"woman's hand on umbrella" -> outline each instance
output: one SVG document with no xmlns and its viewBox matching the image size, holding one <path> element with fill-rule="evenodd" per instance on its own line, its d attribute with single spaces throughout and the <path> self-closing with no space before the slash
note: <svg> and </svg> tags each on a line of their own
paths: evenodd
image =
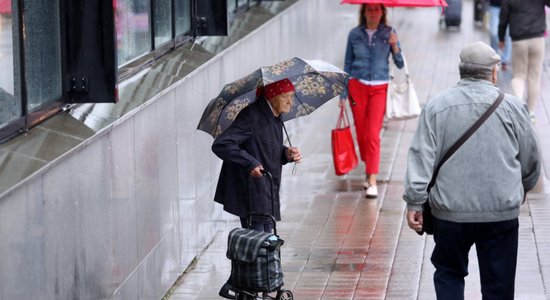
<svg viewBox="0 0 550 300">
<path fill-rule="evenodd" d="M 297 147 L 289 147 L 288 146 L 286 155 L 288 160 L 293 162 L 297 162 L 297 163 L 301 162 L 302 157 L 300 151 Z"/>
</svg>

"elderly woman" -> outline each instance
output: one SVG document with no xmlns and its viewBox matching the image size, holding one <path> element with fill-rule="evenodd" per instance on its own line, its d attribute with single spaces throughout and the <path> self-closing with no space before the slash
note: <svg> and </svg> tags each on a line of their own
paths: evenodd
<svg viewBox="0 0 550 300">
<path fill-rule="evenodd" d="M 351 30 L 348 37 L 344 69 L 351 77 L 348 83 L 348 87 L 361 159 L 365 164 L 366 179 L 363 185 L 367 198 L 376 198 L 378 193 L 376 179 L 379 172 L 380 152 L 380 135 L 384 117 L 389 76 L 389 65 L 388 60 L 390 55 L 398 68 L 402 68 L 404 64 L 397 36 L 392 27 L 388 26 L 386 17 L 387 11 L 383 4 L 364 4 L 360 6 L 359 25 Z M 340 102 L 340 106 L 343 106 L 346 99 L 345 94 Z"/>
<path fill-rule="evenodd" d="M 254 229 L 260 231 L 271 232 L 273 228 L 273 222 L 269 215 L 277 221 L 281 220 L 280 211 L 279 190 L 281 181 L 282 166 L 290 162 L 300 162 L 301 154 L 298 148 L 283 146 L 283 123 L 280 118 L 281 114 L 290 112 L 292 106 L 295 89 L 290 80 L 285 79 L 267 85 L 264 89 L 258 92 L 258 99 L 240 112 L 230 127 L 217 137 L 212 146 L 212 150 L 223 162 L 214 200 L 223 205 L 224 210 L 232 214 L 240 217 L 242 227 Z M 262 177 L 264 169 L 273 175 L 273 190 Z M 251 213 L 261 216 L 249 217 Z"/>
</svg>

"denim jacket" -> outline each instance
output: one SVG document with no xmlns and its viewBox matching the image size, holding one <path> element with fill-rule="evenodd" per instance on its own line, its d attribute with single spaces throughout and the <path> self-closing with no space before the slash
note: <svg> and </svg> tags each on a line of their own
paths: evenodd
<svg viewBox="0 0 550 300">
<path fill-rule="evenodd" d="M 344 69 L 351 77 L 364 80 L 371 81 L 389 80 L 389 68 L 388 59 L 391 52 L 397 68 L 402 68 L 404 64 L 401 52 L 394 54 L 391 51 L 391 47 L 388 41 L 392 28 L 381 23 L 373 36 L 373 42 L 369 46 L 369 38 L 364 26 L 359 26 L 352 29 L 349 34 L 347 44 L 345 56 Z"/>
</svg>

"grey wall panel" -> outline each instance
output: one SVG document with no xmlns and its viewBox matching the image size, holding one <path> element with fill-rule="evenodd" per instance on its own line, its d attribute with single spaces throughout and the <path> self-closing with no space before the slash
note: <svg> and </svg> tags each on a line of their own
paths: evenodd
<svg viewBox="0 0 550 300">
<path fill-rule="evenodd" d="M 113 130 L 109 132 L 106 136 L 109 153 L 106 159 L 108 184 L 110 193 L 109 198 L 111 202 L 110 227 L 109 235 L 112 240 L 112 247 L 109 256 L 112 260 L 113 282 L 117 288 L 126 280 L 135 269 L 139 262 L 137 249 L 138 237 L 137 225 L 136 184 L 135 172 L 134 131 L 134 122 L 123 122 Z"/>
<path fill-rule="evenodd" d="M 76 241 L 77 253 L 74 271 L 74 278 L 76 286 L 75 298 L 88 299 L 95 297 L 102 299 L 111 295 L 117 287 L 112 284 L 112 274 L 110 256 L 112 245 L 109 227 L 110 216 L 113 211 L 109 197 L 107 172 L 107 160 L 108 148 L 107 139 L 103 137 L 81 149 L 79 153 L 68 158 L 68 163 L 62 166 L 68 165 L 70 175 L 69 188 L 77 192 L 76 198 L 64 200 L 73 201 L 76 209 L 73 213 L 77 214 L 77 221 L 75 225 L 78 229 Z M 94 164 L 83 164 L 82 157 L 94 162 Z M 52 189 L 49 193 L 56 195 L 56 190 Z"/>
<path fill-rule="evenodd" d="M 108 299 L 113 300 L 120 300 L 139 299 L 139 274 L 136 269 L 136 272 L 129 274 L 129 275 L 123 285 L 120 285 L 113 295 Z"/>
<path fill-rule="evenodd" d="M 137 207 L 138 251 L 138 260 L 142 261 L 156 245 L 160 239 L 160 224 L 158 180 L 158 142 L 160 131 L 158 130 L 156 109 L 156 105 L 147 105 L 133 118 L 134 126 L 134 146 L 136 158 L 134 162 L 135 166 L 136 190 L 135 197 Z"/>
<path fill-rule="evenodd" d="M 160 275 L 159 279 L 160 285 L 160 290 L 164 294 L 174 283 L 174 278 L 177 278 L 182 272 L 187 265 L 181 264 L 180 254 L 178 249 L 181 249 L 180 241 L 177 230 L 171 230 L 161 241 L 158 247 L 159 261 L 159 265 Z M 158 299 L 162 298 L 162 294 Z"/>
<path fill-rule="evenodd" d="M 196 161 L 193 144 L 197 124 L 193 122 L 196 118 L 192 115 L 198 112 L 198 105 L 196 99 L 201 95 L 195 95 L 201 92 L 196 91 L 193 86 L 194 81 L 198 81 L 203 78 L 198 76 L 194 76 L 186 79 L 183 83 L 175 88 L 176 108 L 175 107 L 177 118 L 176 123 L 177 145 L 178 181 L 178 199 L 194 199 L 197 193 L 196 189 L 195 178 Z M 207 138 L 205 133 L 203 138 Z"/>
<path fill-rule="evenodd" d="M 210 174 L 205 169 L 205 163 L 215 160 L 215 157 L 210 150 L 213 138 L 207 134 L 201 131 L 194 130 L 192 135 L 193 139 L 198 138 L 207 143 L 191 143 L 193 148 L 189 160 L 195 164 L 194 173 L 191 175 L 194 179 L 197 191 L 197 196 L 202 194 L 211 188 Z M 191 101 L 196 101 L 197 113 L 192 115 L 192 119 L 193 128 L 196 128 L 201 116 L 202 109 L 204 108 L 204 104 L 200 105 L 202 99 L 211 99 L 215 97 L 219 91 L 220 87 L 219 83 L 215 87 L 214 83 L 210 83 L 209 79 L 211 74 L 216 79 L 216 72 L 212 70 L 219 68 L 208 65 L 193 80 L 191 88 L 195 93 Z"/>
<path fill-rule="evenodd" d="M 78 282 L 82 277 L 78 267 L 79 253 L 78 243 L 79 235 L 79 212 L 78 208 L 79 194 L 73 185 L 71 178 L 71 163 L 60 164 L 43 174 L 42 178 L 31 183 L 35 187 L 31 189 L 40 188 L 40 198 L 43 204 L 44 221 L 43 225 L 44 234 L 41 238 L 41 242 L 45 243 L 44 255 L 46 268 L 45 278 L 46 288 L 46 299 L 66 299 L 78 294 Z M 40 296 L 39 292 L 33 296 Z"/>
<path fill-rule="evenodd" d="M 193 199 L 184 199 L 186 200 L 179 199 L 179 206 L 180 210 L 179 213 L 179 217 L 181 225 L 181 231 L 184 232 L 185 236 L 182 240 L 182 249 L 180 258 L 183 264 L 190 263 L 197 252 L 194 252 L 199 248 L 196 244 L 197 236 L 197 225 L 196 221 L 195 200 Z"/>
<path fill-rule="evenodd" d="M 177 195 L 178 174 L 177 153 L 177 133 L 175 103 L 175 91 L 172 90 L 163 96 L 163 101 L 156 101 L 157 127 L 162 133 L 158 135 L 158 175 L 159 199 L 161 230 L 161 236 L 164 236 L 174 229 L 178 222 L 177 213 L 178 208 Z"/>
<path fill-rule="evenodd" d="M 161 257 L 159 247 L 155 247 L 155 251 L 151 251 L 150 253 L 140 266 L 138 271 L 139 277 L 138 276 L 139 281 L 138 283 L 139 295 L 138 299 L 158 299 L 162 298 L 161 286 L 160 282 L 161 278 L 161 263 L 160 259 Z"/>
<path fill-rule="evenodd" d="M 0 299 L 31 299 L 36 292 L 46 292 L 46 286 L 42 277 L 46 274 L 45 256 L 43 243 L 44 227 L 43 203 L 32 199 L 41 199 L 42 181 L 38 180 L 39 184 L 31 185 L 13 192 L 9 195 L 11 201 L 2 201 L 0 212 L 0 234 L 2 238 L 0 244 L 0 278 L 1 282 Z M 52 299 L 51 295 L 48 299 Z"/>
<path fill-rule="evenodd" d="M 339 15 L 340 6 L 337 1 L 315 0 L 301 0 L 222 52 L 168 89 L 155 96 L 143 105 L 123 108 L 131 111 L 65 155 L 47 165 L 18 186 L 0 196 L 0 299 L 159 299 L 185 268 L 208 244 L 229 219 L 233 225 L 237 218 L 222 211 L 221 205 L 214 203 L 213 198 L 221 162 L 210 150 L 213 138 L 196 127 L 206 104 L 219 93 L 224 83 L 238 79 L 257 68 L 296 56 L 312 59 L 319 58 L 334 63 L 342 60 L 347 32 L 355 21 Z M 309 123 L 304 119 L 288 122 L 289 133 L 293 136 Z M 137 97 L 152 97 L 145 88 Z M 298 145 L 307 141 L 292 141 Z"/>
</svg>

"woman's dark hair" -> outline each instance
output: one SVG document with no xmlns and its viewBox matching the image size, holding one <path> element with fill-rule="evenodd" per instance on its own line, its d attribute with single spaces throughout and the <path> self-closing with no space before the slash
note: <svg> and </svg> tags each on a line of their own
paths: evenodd
<svg viewBox="0 0 550 300">
<path fill-rule="evenodd" d="M 366 26 L 366 20 L 365 13 L 367 4 L 362 4 L 360 8 L 359 17 L 359 26 Z M 385 24 L 383 25 L 388 25 L 387 22 L 387 11 L 386 7 L 382 4 L 379 4 L 382 9 L 383 13 L 382 17 L 381 18 L 380 23 Z"/>
</svg>

